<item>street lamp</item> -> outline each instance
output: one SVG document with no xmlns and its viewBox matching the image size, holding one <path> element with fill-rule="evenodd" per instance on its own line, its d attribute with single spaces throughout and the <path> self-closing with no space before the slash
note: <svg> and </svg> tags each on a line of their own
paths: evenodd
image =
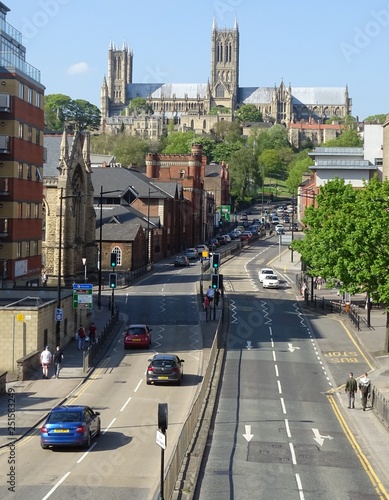
<svg viewBox="0 0 389 500">
<path fill-rule="evenodd" d="M 85 284 L 87 280 L 87 270 L 86 263 L 87 265 L 87 260 L 86 258 L 82 258 L 82 262 L 84 267 L 84 280 Z"/>
</svg>

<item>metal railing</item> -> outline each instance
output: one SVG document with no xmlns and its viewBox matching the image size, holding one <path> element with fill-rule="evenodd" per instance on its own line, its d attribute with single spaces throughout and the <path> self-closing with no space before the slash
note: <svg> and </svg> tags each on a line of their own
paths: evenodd
<svg viewBox="0 0 389 500">
<path fill-rule="evenodd" d="M 373 387 L 372 394 L 372 405 L 375 410 L 378 414 L 381 419 L 386 425 L 389 429 L 389 400 L 380 393 L 377 388 Z"/>
<path fill-rule="evenodd" d="M 108 321 L 102 330 L 95 343 L 89 346 L 83 353 L 83 372 L 87 373 L 91 367 L 96 366 L 103 356 L 107 350 L 114 335 L 116 335 L 116 327 L 119 322 L 119 309 L 117 306 L 115 313 Z"/>
</svg>

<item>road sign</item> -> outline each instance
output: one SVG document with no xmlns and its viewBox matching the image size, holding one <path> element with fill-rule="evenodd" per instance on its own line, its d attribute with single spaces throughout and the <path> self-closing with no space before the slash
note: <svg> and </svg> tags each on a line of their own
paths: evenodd
<svg viewBox="0 0 389 500">
<path fill-rule="evenodd" d="M 63 319 L 63 308 L 56 308 L 55 316 L 55 320 L 58 321 L 62 321 Z"/>
<path fill-rule="evenodd" d="M 23 315 L 25 314 L 19 313 L 15 315 L 17 316 L 16 317 L 17 321 L 24 321 L 25 316 Z"/>
<path fill-rule="evenodd" d="M 162 449 L 166 449 L 166 437 L 164 433 L 163 433 L 159 430 L 157 430 L 156 435 L 156 442 Z"/>
<path fill-rule="evenodd" d="M 73 309 L 93 309 L 93 285 L 88 283 L 89 284 L 73 284 Z"/>
<path fill-rule="evenodd" d="M 218 208 L 220 208 L 220 218 L 223 218 L 225 221 L 230 222 L 230 205 L 222 205 Z"/>
</svg>

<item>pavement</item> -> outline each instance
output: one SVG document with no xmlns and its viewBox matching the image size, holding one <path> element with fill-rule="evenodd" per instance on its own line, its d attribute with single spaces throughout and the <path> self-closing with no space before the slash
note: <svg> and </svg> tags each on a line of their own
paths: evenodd
<svg viewBox="0 0 389 500">
<path fill-rule="evenodd" d="M 338 294 L 338 290 L 325 288 L 325 284 L 319 289 L 314 289 L 314 295 L 317 299 L 318 307 L 308 306 L 299 292 L 295 281 L 296 275 L 301 274 L 301 265 L 300 256 L 297 252 L 293 252 L 293 263 L 291 257 L 291 250 L 285 250 L 276 258 L 267 264 L 275 269 L 281 278 L 285 277 L 290 286 L 294 287 L 311 328 L 315 332 L 316 319 L 325 316 L 326 325 L 329 336 L 335 332 L 342 333 L 343 337 L 349 337 L 350 341 L 360 350 L 366 361 L 365 366 L 372 384 L 372 388 L 378 390 L 383 398 L 383 403 L 386 407 L 386 416 L 388 420 L 389 410 L 389 354 L 385 348 L 386 340 L 386 311 L 382 308 L 371 308 L 370 329 L 367 325 L 367 312 L 364 306 L 358 307 L 357 312 L 366 321 L 361 321 L 360 330 L 352 323 L 345 312 L 324 312 L 320 305 L 322 297 L 328 300 L 338 301 L 342 298 Z M 383 487 L 379 490 L 383 498 L 389 498 L 389 422 L 385 422 L 373 407 L 369 407 L 366 412 L 347 409 L 347 399 L 345 395 L 344 384 L 339 385 L 335 384 L 332 392 L 336 398 L 337 405 L 341 410 L 342 417 L 349 425 L 352 432 L 351 441 L 360 446 L 362 454 L 358 453 L 358 446 L 356 450 L 359 457 L 366 457 L 372 466 L 377 475 L 377 483 Z M 345 382 L 349 371 L 354 371 L 355 378 L 359 378 L 363 373 L 356 373 L 352 364 L 334 366 L 327 363 L 328 372 L 332 369 L 338 376 L 333 376 L 333 381 L 339 380 L 339 369 L 342 371 Z M 361 304 L 365 299 L 365 295 L 351 296 L 351 304 L 356 303 Z M 356 408 L 361 409 L 359 393 L 356 397 Z M 337 346 L 336 336 L 333 337 L 332 346 Z M 343 340 L 339 339 L 339 351 Z M 319 338 L 318 344 L 322 343 Z"/>
<path fill-rule="evenodd" d="M 7 446 L 12 442 L 20 440 L 43 421 L 50 410 L 56 405 L 65 404 L 71 396 L 85 381 L 94 370 L 90 369 L 87 373 L 83 373 L 83 354 L 78 348 L 77 340 L 73 339 L 63 348 L 64 356 L 59 380 L 55 378 L 53 364 L 50 368 L 48 380 L 42 378 L 42 371 L 40 367 L 32 374 L 28 380 L 20 381 L 12 381 L 7 383 L 7 394 L 0 395 L 0 448 Z M 109 320 L 111 315 L 105 304 L 103 296 L 103 306 L 100 311 L 96 308 L 89 320 L 94 321 L 97 329 L 97 337 Z M 7 418 L 14 402 L 16 406 L 15 430 L 12 434 L 8 427 Z M 116 328 L 120 329 L 120 322 Z M 10 393 L 15 396 L 9 397 Z"/>
</svg>

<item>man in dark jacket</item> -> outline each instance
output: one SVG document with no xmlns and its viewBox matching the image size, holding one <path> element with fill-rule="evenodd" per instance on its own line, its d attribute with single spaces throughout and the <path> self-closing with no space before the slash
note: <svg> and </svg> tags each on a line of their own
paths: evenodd
<svg viewBox="0 0 389 500">
<path fill-rule="evenodd" d="M 347 381 L 345 386 L 345 390 L 348 395 L 348 407 L 349 409 L 353 408 L 354 410 L 355 406 L 355 394 L 357 391 L 357 382 L 354 378 L 353 376 L 353 372 L 349 372 L 349 377 Z"/>
</svg>

